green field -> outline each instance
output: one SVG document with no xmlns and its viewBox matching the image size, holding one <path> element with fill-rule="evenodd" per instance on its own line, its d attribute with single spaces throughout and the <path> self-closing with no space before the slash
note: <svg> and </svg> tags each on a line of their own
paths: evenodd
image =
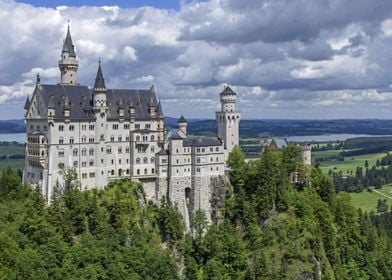
<svg viewBox="0 0 392 280">
<path fill-rule="evenodd" d="M 25 153 L 25 147 L 21 145 L 17 145 L 19 146 L 0 146 L 0 157 L 6 156 L 19 155 L 24 155 Z M 24 165 L 24 159 L 0 159 L 0 170 L 2 170 L 8 167 L 10 167 L 14 169 L 23 169 Z"/>
<path fill-rule="evenodd" d="M 321 170 L 326 174 L 327 174 L 329 170 L 333 170 L 334 172 L 338 172 L 342 171 L 344 175 L 345 174 L 349 174 L 351 170 L 354 173 L 357 167 L 364 167 L 366 159 L 371 167 L 376 164 L 377 159 L 380 159 L 387 154 L 385 153 L 377 153 L 373 154 L 369 154 L 356 156 L 344 157 L 344 161 L 332 160 L 321 162 L 320 165 Z M 312 158 L 314 159 L 318 157 L 325 157 L 337 155 L 342 151 L 339 150 L 331 150 L 327 151 L 316 152 L 312 153 Z"/>
<path fill-rule="evenodd" d="M 376 212 L 376 208 L 378 200 L 379 199 L 387 199 L 388 206 L 392 206 L 392 199 L 390 199 L 376 192 L 377 191 L 381 192 L 392 198 L 392 186 L 388 185 L 386 185 L 381 189 L 370 192 L 366 191 L 366 190 L 360 193 L 347 193 L 351 196 L 352 204 L 356 207 L 361 208 L 362 210 L 367 212 L 374 211 Z"/>
</svg>

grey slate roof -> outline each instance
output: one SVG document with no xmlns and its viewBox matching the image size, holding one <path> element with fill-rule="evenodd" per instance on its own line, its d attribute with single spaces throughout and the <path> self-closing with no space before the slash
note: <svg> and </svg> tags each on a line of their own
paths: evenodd
<svg viewBox="0 0 392 280">
<path fill-rule="evenodd" d="M 76 57 L 76 55 L 74 47 L 71 36 L 69 27 L 68 26 L 67 36 L 66 34 L 66 39 L 64 41 L 62 52 L 68 52 L 70 57 Z"/>
<path fill-rule="evenodd" d="M 236 95 L 236 93 L 228 86 L 227 85 L 221 93 L 221 95 L 224 94 L 228 94 L 232 95 L 232 94 Z"/>
<path fill-rule="evenodd" d="M 178 123 L 187 123 L 187 122 L 183 115 L 181 115 L 181 116 L 177 122 Z"/>
<path fill-rule="evenodd" d="M 184 136 L 183 133 L 181 133 L 179 129 L 172 129 L 170 130 L 169 130 L 166 136 L 166 139 L 180 140 L 185 138 L 185 134 Z"/>
<path fill-rule="evenodd" d="M 55 110 L 55 118 L 64 118 L 64 107 L 66 99 L 69 99 L 70 115 L 70 119 L 93 119 L 95 116 L 92 110 L 92 93 L 88 87 L 79 85 L 75 86 L 65 85 L 49 85 L 43 84 L 38 87 L 38 94 L 40 94 L 45 106 L 48 107 L 51 99 L 54 104 Z M 107 102 L 108 110 L 107 114 L 108 118 L 119 118 L 118 105 L 121 99 L 125 107 L 124 112 L 124 118 L 129 118 L 129 112 L 128 107 L 132 102 L 135 110 L 135 118 L 149 118 L 148 104 L 152 97 L 155 103 L 157 102 L 156 95 L 149 90 L 133 90 L 107 89 Z M 160 107 L 156 107 L 156 115 L 163 116 L 163 113 Z"/>
<path fill-rule="evenodd" d="M 101 67 L 101 63 L 99 60 L 99 65 L 97 73 L 95 80 L 94 89 L 104 89 L 106 88 L 102 71 Z"/>
<path fill-rule="evenodd" d="M 28 110 L 30 106 L 30 101 L 28 96 L 27 96 L 24 107 L 24 109 Z"/>
<path fill-rule="evenodd" d="M 218 138 L 208 137 L 198 137 L 196 138 L 190 138 L 184 139 L 184 147 L 197 147 L 214 146 L 218 146 L 222 145 L 222 141 Z"/>
</svg>

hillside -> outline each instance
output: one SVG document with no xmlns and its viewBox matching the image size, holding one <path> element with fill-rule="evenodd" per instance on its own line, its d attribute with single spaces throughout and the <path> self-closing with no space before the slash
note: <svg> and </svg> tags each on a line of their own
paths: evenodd
<svg viewBox="0 0 392 280">
<path fill-rule="evenodd" d="M 218 225 L 207 227 L 205 213 L 199 210 L 191 220 L 193 236 L 185 234 L 181 216 L 170 203 L 162 201 L 160 207 L 145 201 L 142 186 L 125 179 L 111 183 L 105 190 L 79 192 L 75 180 L 70 179 L 62 197 L 57 196 L 50 207 L 44 207 L 42 197 L 28 186 L 21 186 L 19 176 L 9 169 L 0 174 L 0 278 L 11 279 L 239 279 L 391 279 L 392 273 L 391 240 L 383 229 L 389 227 L 381 218 L 376 220 L 378 226 L 373 225 L 371 218 L 365 213 L 360 212 L 352 206 L 348 194 L 336 195 L 331 181 L 317 169 L 309 170 L 301 164 L 298 148 L 290 146 L 282 150 L 274 152 L 267 150 L 262 159 L 246 164 L 241 152 L 236 148 L 229 158 L 230 175 L 233 188 L 222 210 L 224 221 Z M 288 176 L 293 170 L 297 170 L 299 179 L 294 189 Z"/>
</svg>

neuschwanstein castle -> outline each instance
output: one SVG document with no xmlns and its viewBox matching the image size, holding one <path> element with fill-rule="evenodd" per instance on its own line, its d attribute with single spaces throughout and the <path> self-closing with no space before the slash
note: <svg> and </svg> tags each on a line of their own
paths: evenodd
<svg viewBox="0 0 392 280">
<path fill-rule="evenodd" d="M 159 201 L 164 195 L 177 204 L 186 221 L 189 215 L 198 209 L 203 209 L 211 220 L 211 181 L 225 175 L 225 160 L 232 149 L 239 141 L 239 131 L 240 113 L 235 110 L 236 94 L 228 85 L 220 94 L 221 110 L 215 114 L 218 127 L 218 137 L 191 137 L 187 135 L 187 122 L 183 116 L 179 117 L 177 129 L 166 131 L 162 106 L 158 100 L 153 87 L 144 90 L 128 89 L 112 89 L 106 88 L 102 67 L 99 63 L 94 85 L 92 89 L 77 83 L 78 63 L 69 28 L 68 28 L 59 63 L 61 82 L 57 84 L 42 84 L 38 75 L 32 99 L 27 98 L 25 106 L 25 118 L 27 138 L 26 157 L 23 179 L 25 183 L 36 185 L 41 188 L 44 196 L 49 204 L 55 187 L 64 186 L 64 181 L 59 171 L 64 168 L 72 167 L 76 170 L 81 189 L 104 188 L 111 180 L 126 178 L 143 183 L 148 200 Z"/>
</svg>

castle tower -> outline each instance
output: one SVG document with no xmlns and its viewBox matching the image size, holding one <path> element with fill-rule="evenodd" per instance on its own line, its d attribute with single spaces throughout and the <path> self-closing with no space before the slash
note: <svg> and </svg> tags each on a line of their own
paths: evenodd
<svg viewBox="0 0 392 280">
<path fill-rule="evenodd" d="M 218 137 L 222 139 L 224 143 L 224 147 L 226 151 L 226 158 L 233 148 L 234 146 L 239 144 L 239 124 L 241 116 L 240 112 L 236 112 L 235 108 L 236 98 L 236 94 L 229 86 L 225 86 L 223 91 L 220 93 L 221 111 L 216 112 L 216 119 L 218 127 Z"/>
<path fill-rule="evenodd" d="M 93 104 L 94 104 L 93 108 L 95 112 L 100 113 L 105 113 L 107 109 L 106 94 L 107 90 L 105 84 L 103 74 L 101 67 L 101 61 L 99 61 L 99 65 L 97 73 L 93 90 Z"/>
<path fill-rule="evenodd" d="M 311 152 L 312 148 L 310 144 L 306 144 L 302 146 L 301 147 L 301 156 L 302 160 L 305 165 L 310 166 L 311 164 Z"/>
<path fill-rule="evenodd" d="M 60 85 L 77 85 L 76 77 L 78 66 L 78 62 L 76 59 L 76 55 L 74 46 L 71 37 L 69 25 L 68 26 L 67 34 L 64 41 L 63 48 L 61 53 L 61 57 L 59 61 L 59 67 L 61 74 L 61 80 Z"/>
<path fill-rule="evenodd" d="M 181 116 L 177 122 L 178 129 L 186 136 L 187 134 L 187 122 L 183 115 L 181 115 Z"/>
</svg>

